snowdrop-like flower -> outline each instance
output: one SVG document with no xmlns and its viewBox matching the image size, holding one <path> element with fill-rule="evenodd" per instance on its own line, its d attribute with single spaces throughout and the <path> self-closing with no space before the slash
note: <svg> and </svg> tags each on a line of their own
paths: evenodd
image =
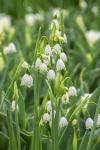
<svg viewBox="0 0 100 150">
<path fill-rule="evenodd" d="M 52 30 L 54 26 L 55 26 L 58 31 L 59 29 L 59 23 L 57 19 L 53 19 L 53 21 L 52 21 L 50 29 Z"/>
<path fill-rule="evenodd" d="M 51 101 L 48 101 L 46 104 L 46 108 L 47 112 L 53 111 L 52 110 L 52 108 Z"/>
<path fill-rule="evenodd" d="M 93 6 L 91 10 L 94 15 L 97 16 L 98 14 L 98 7 L 97 6 Z"/>
<path fill-rule="evenodd" d="M 100 114 L 98 114 L 97 123 L 97 127 L 100 126 Z"/>
<path fill-rule="evenodd" d="M 11 27 L 11 20 L 10 16 L 4 15 L 0 15 L 0 30 L 4 31 L 8 31 Z"/>
<path fill-rule="evenodd" d="M 87 118 L 86 123 L 85 121 L 86 129 L 91 129 L 93 125 L 93 120 L 91 118 Z"/>
<path fill-rule="evenodd" d="M 90 98 L 92 94 L 86 93 L 82 96 L 81 97 L 81 101 L 85 101 L 83 100 L 88 99 Z"/>
<path fill-rule="evenodd" d="M 71 96 L 76 96 L 77 94 L 76 88 L 74 86 L 70 86 L 72 87 L 69 87 L 68 91 L 68 95 Z"/>
<path fill-rule="evenodd" d="M 33 79 L 31 75 L 25 74 L 24 74 L 21 80 L 21 85 L 24 86 L 28 87 L 29 89 L 32 85 L 33 87 Z"/>
<path fill-rule="evenodd" d="M 61 46 L 59 44 L 55 44 L 53 48 L 53 51 L 56 53 L 60 54 L 61 52 Z"/>
<path fill-rule="evenodd" d="M 49 114 L 48 113 L 44 113 L 42 117 L 43 122 L 46 123 L 50 121 L 50 119 L 51 119 Z"/>
<path fill-rule="evenodd" d="M 80 0 L 80 3 L 79 4 L 82 9 L 86 9 L 87 7 L 87 2 L 84 0 Z"/>
<path fill-rule="evenodd" d="M 4 47 L 3 51 L 5 55 L 9 54 L 16 53 L 16 47 L 14 43 L 9 43 L 9 45 L 5 47 Z"/>
<path fill-rule="evenodd" d="M 67 57 L 65 53 L 63 51 L 60 55 L 60 60 L 61 58 L 63 62 L 66 62 L 67 61 Z"/>
<path fill-rule="evenodd" d="M 63 104 L 65 104 L 69 102 L 69 97 L 68 93 L 67 93 L 63 95 L 61 99 Z"/>
<path fill-rule="evenodd" d="M 47 65 L 44 63 L 43 62 L 40 66 L 40 72 L 44 73 L 47 72 Z"/>
<path fill-rule="evenodd" d="M 27 14 L 25 17 L 25 19 L 27 26 L 31 26 L 29 27 L 33 26 L 34 22 L 34 15 L 32 14 Z"/>
<path fill-rule="evenodd" d="M 63 61 L 61 60 L 63 59 L 58 59 L 56 65 L 56 67 L 57 71 L 64 70 L 65 69 L 65 65 Z"/>
<path fill-rule="evenodd" d="M 48 81 L 49 80 L 54 80 L 55 78 L 55 74 L 54 70 L 49 70 L 47 74 Z"/>
<path fill-rule="evenodd" d="M 41 59 L 39 58 L 38 57 L 35 63 L 35 67 L 36 69 L 40 69 L 40 67 L 42 63 Z"/>
<path fill-rule="evenodd" d="M 45 54 L 51 56 L 52 55 L 52 51 L 50 45 L 48 45 L 50 44 L 46 45 L 45 50 Z"/>
<path fill-rule="evenodd" d="M 65 117 L 61 117 L 59 122 L 59 126 L 60 128 L 64 127 L 68 125 L 68 122 L 66 118 Z"/>
<path fill-rule="evenodd" d="M 28 69 L 29 67 L 29 65 L 25 60 L 22 64 L 22 68 L 24 68 Z"/>
<path fill-rule="evenodd" d="M 12 111 L 15 111 L 15 100 L 13 100 L 11 106 Z M 19 110 L 18 105 L 17 103 L 17 112 Z"/>
<path fill-rule="evenodd" d="M 100 39 L 100 32 L 99 31 L 95 31 L 91 30 L 86 32 L 86 37 L 88 42 L 90 46 L 93 46 L 94 45 L 96 41 Z"/>
</svg>

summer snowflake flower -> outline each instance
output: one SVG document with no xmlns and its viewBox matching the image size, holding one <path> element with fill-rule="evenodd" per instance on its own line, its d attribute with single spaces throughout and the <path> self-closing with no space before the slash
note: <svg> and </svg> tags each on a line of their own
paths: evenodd
<svg viewBox="0 0 100 150">
<path fill-rule="evenodd" d="M 11 27 L 11 20 L 10 16 L 4 15 L 0 15 L 0 29 L 3 33 L 3 31 L 8 31 Z"/>
<path fill-rule="evenodd" d="M 14 43 L 9 43 L 9 45 L 5 47 L 4 47 L 3 51 L 5 55 L 9 54 L 16 53 L 16 47 Z"/>
<path fill-rule="evenodd" d="M 47 72 L 47 65 L 44 63 L 43 62 L 40 66 L 40 72 L 44 73 Z"/>
<path fill-rule="evenodd" d="M 65 104 L 69 102 L 69 97 L 68 93 L 67 93 L 63 95 L 61 99 L 63 104 Z"/>
<path fill-rule="evenodd" d="M 59 122 L 59 126 L 60 128 L 64 127 L 68 125 L 68 122 L 66 118 L 65 117 L 61 117 Z"/>
<path fill-rule="evenodd" d="M 54 80 L 55 78 L 55 74 L 54 70 L 49 70 L 47 74 L 48 81 L 49 80 Z"/>
<path fill-rule="evenodd" d="M 38 57 L 35 63 L 35 67 L 36 69 L 40 69 L 40 67 L 42 63 L 41 59 L 39 58 Z"/>
<path fill-rule="evenodd" d="M 52 55 L 52 51 L 50 45 L 46 45 L 45 50 L 45 54 L 51 56 Z"/>
<path fill-rule="evenodd" d="M 100 114 L 98 114 L 97 123 L 97 127 L 100 126 Z"/>
<path fill-rule="evenodd" d="M 55 44 L 53 48 L 53 51 L 56 53 L 60 54 L 61 52 L 61 46 L 59 44 Z"/>
<path fill-rule="evenodd" d="M 56 67 L 57 71 L 64 70 L 65 69 L 65 65 L 63 61 L 61 60 L 63 59 L 58 59 L 56 65 Z"/>
<path fill-rule="evenodd" d="M 63 62 L 66 62 L 67 61 L 67 57 L 65 53 L 63 51 L 60 55 L 60 60 L 61 58 Z"/>
<path fill-rule="evenodd" d="M 52 110 L 52 108 L 51 101 L 48 101 L 46 104 L 46 108 L 47 112 L 53 111 Z"/>
<path fill-rule="evenodd" d="M 25 60 L 22 64 L 22 68 L 24 68 L 28 69 L 29 67 L 29 65 Z"/>
<path fill-rule="evenodd" d="M 91 118 L 87 118 L 86 123 L 85 121 L 86 129 L 91 129 L 93 125 L 93 120 Z"/>
<path fill-rule="evenodd" d="M 68 91 L 68 95 L 71 96 L 76 96 L 77 95 L 77 91 L 75 87 L 74 86 L 70 86 L 72 87 L 69 87 Z"/>
<path fill-rule="evenodd" d="M 11 109 L 12 107 L 12 111 L 15 111 L 15 100 L 13 100 L 12 102 Z M 17 103 L 17 112 L 19 110 L 18 105 Z"/>
<path fill-rule="evenodd" d="M 48 113 L 44 113 L 42 117 L 43 122 L 46 123 L 50 121 L 50 119 L 51 119 L 49 114 Z"/>
<path fill-rule="evenodd" d="M 21 85 L 24 86 L 28 87 L 29 89 L 32 85 L 33 87 L 33 79 L 31 75 L 25 74 L 24 75 L 21 80 Z"/>
<path fill-rule="evenodd" d="M 86 32 L 86 37 L 88 42 L 90 46 L 93 46 L 94 45 L 96 41 L 100 39 L 100 32 L 99 31 L 95 31 L 91 30 Z"/>
</svg>

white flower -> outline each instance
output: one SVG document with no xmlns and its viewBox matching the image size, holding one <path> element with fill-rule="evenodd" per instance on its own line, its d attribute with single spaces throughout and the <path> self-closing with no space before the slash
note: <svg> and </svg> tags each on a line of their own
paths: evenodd
<svg viewBox="0 0 100 150">
<path fill-rule="evenodd" d="M 59 23 L 57 19 L 53 19 L 53 21 L 52 21 L 50 29 L 52 30 L 54 26 L 55 26 L 58 31 L 59 29 Z"/>
<path fill-rule="evenodd" d="M 29 89 L 32 85 L 33 87 L 33 79 L 31 75 L 26 74 L 22 77 L 21 81 L 21 85 L 24 86 L 28 87 Z"/>
<path fill-rule="evenodd" d="M 48 45 L 50 44 L 46 45 L 45 50 L 45 54 L 51 56 L 52 55 L 52 51 L 50 45 Z"/>
<path fill-rule="evenodd" d="M 93 125 L 93 120 L 91 118 L 87 118 L 86 123 L 85 121 L 86 129 L 91 129 Z"/>
<path fill-rule="evenodd" d="M 40 69 L 40 67 L 42 63 L 41 59 L 39 58 L 38 57 L 35 63 L 35 67 L 36 69 Z"/>
<path fill-rule="evenodd" d="M 61 60 L 63 59 L 58 59 L 56 65 L 56 67 L 57 71 L 64 70 L 65 69 L 65 65 L 63 61 Z"/>
<path fill-rule="evenodd" d="M 61 46 L 59 44 L 55 44 L 53 48 L 53 51 L 56 53 L 60 54 L 61 52 Z"/>
<path fill-rule="evenodd" d="M 10 29 L 11 25 L 11 20 L 10 16 L 9 16 L 2 14 L 0 16 L 0 30 L 3 31 L 8 31 Z"/>
<path fill-rule="evenodd" d="M 100 114 L 98 114 L 97 123 L 97 127 L 100 126 Z"/>
<path fill-rule="evenodd" d="M 86 9 L 87 7 L 87 2 L 84 0 L 80 0 L 80 6 L 82 9 Z"/>
<path fill-rule="evenodd" d="M 91 10 L 94 15 L 97 16 L 98 14 L 98 7 L 97 6 L 93 6 Z"/>
<path fill-rule="evenodd" d="M 66 62 L 67 61 L 67 57 L 65 53 L 63 51 L 60 55 L 60 60 L 61 58 L 63 62 Z"/>
<path fill-rule="evenodd" d="M 15 111 L 15 100 L 13 100 L 12 102 L 11 109 L 12 107 L 12 111 Z M 18 105 L 17 103 L 17 112 L 19 110 Z"/>
<path fill-rule="evenodd" d="M 51 119 L 49 114 L 48 113 L 44 113 L 42 117 L 43 122 L 46 123 L 50 121 L 50 119 Z"/>
<path fill-rule="evenodd" d="M 43 20 L 43 16 L 42 15 L 38 13 L 34 14 L 30 13 L 32 14 L 27 14 L 25 17 L 25 21 L 27 25 L 27 26 L 31 27 L 38 21 L 42 21 Z"/>
<path fill-rule="evenodd" d="M 52 110 L 52 108 L 51 101 L 48 101 L 46 104 L 46 108 L 47 112 L 53 111 Z"/>
<path fill-rule="evenodd" d="M 68 122 L 66 118 L 65 117 L 61 117 L 59 122 L 59 126 L 60 128 L 64 127 L 68 125 Z"/>
<path fill-rule="evenodd" d="M 92 94 L 86 93 L 82 96 L 81 95 L 81 100 L 84 101 L 85 99 L 89 99 L 90 98 Z"/>
<path fill-rule="evenodd" d="M 22 68 L 24 68 L 28 69 L 29 67 L 29 65 L 25 60 L 22 65 Z"/>
<path fill-rule="evenodd" d="M 77 94 L 76 88 L 74 86 L 70 86 L 72 87 L 69 87 L 68 91 L 68 95 L 71 96 L 76 96 Z"/>
<path fill-rule="evenodd" d="M 5 47 L 4 47 L 3 51 L 5 55 L 9 54 L 16 53 L 16 47 L 14 43 L 9 43 L 9 45 Z"/>
<path fill-rule="evenodd" d="M 47 65 L 44 63 L 43 62 L 40 66 L 40 72 L 43 72 L 41 73 L 47 72 Z"/>
<path fill-rule="evenodd" d="M 49 70 L 47 74 L 48 81 L 49 80 L 54 80 L 55 78 L 55 74 L 54 70 Z"/>
<path fill-rule="evenodd" d="M 67 93 L 63 95 L 61 99 L 63 104 L 65 104 L 69 102 L 69 95 Z"/>
<path fill-rule="evenodd" d="M 100 32 L 99 31 L 95 31 L 91 30 L 86 32 L 86 37 L 88 42 L 90 46 L 93 46 L 94 45 L 96 41 L 100 39 Z"/>
</svg>

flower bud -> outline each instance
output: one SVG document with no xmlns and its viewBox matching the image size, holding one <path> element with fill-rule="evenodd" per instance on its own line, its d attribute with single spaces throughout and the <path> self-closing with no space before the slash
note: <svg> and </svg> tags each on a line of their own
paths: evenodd
<svg viewBox="0 0 100 150">
<path fill-rule="evenodd" d="M 12 107 L 12 111 L 15 111 L 15 100 L 13 100 L 12 102 L 11 109 Z M 17 112 L 19 110 L 18 105 L 17 103 Z"/>
<path fill-rule="evenodd" d="M 25 60 L 22 65 L 22 68 L 28 69 L 29 67 L 29 65 Z"/>
</svg>

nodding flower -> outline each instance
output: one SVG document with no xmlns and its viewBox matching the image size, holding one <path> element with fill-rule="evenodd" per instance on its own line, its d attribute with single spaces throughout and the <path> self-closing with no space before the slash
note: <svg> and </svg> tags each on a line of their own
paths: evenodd
<svg viewBox="0 0 100 150">
<path fill-rule="evenodd" d="M 32 86 L 33 86 L 33 79 L 31 75 L 25 74 L 24 74 L 21 80 L 21 85 L 29 88 Z"/>
</svg>

